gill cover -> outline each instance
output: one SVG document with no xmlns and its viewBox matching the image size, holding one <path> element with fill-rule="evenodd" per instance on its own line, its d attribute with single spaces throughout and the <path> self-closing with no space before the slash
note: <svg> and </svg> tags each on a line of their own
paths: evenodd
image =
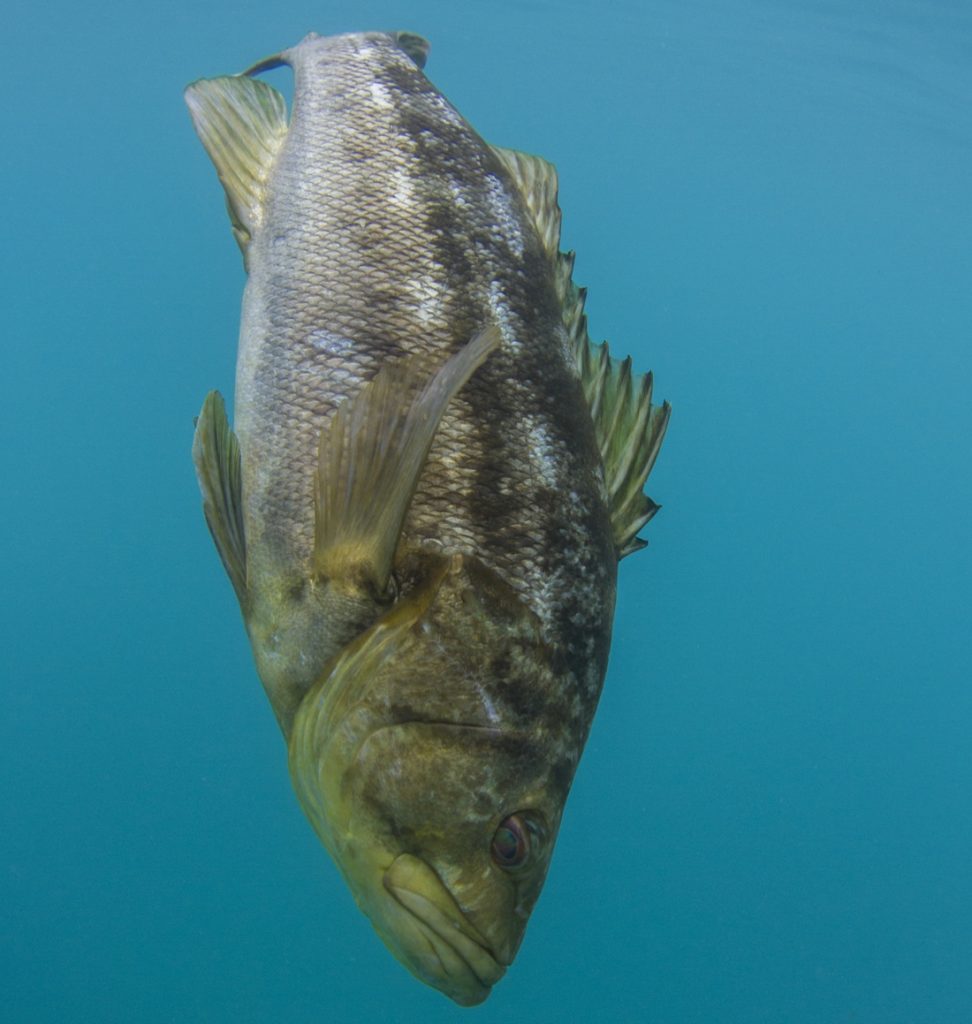
<svg viewBox="0 0 972 1024">
<path fill-rule="evenodd" d="M 342 872 L 358 903 L 395 957 L 421 979 L 463 1005 L 481 1002 L 514 956 L 545 877 L 577 755 L 577 726 L 564 707 L 556 656 L 544 642 L 538 622 L 508 586 L 476 560 L 457 556 L 421 562 L 430 569 L 422 582 L 334 658 L 299 707 L 290 736 L 290 768 L 294 789 L 309 820 Z"/>
</svg>

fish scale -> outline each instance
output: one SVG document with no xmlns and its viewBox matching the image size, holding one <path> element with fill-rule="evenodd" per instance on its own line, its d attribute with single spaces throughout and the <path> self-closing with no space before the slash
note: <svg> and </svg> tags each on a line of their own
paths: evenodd
<svg viewBox="0 0 972 1024">
<path fill-rule="evenodd" d="M 502 351 L 455 400 L 440 426 L 403 531 L 403 542 L 432 543 L 440 550 L 473 552 L 496 568 L 554 629 L 556 594 L 539 599 L 552 573 L 542 557 L 551 504 L 523 440 L 523 416 L 543 418 L 551 435 L 557 476 L 583 498 L 556 511 L 559 516 L 586 515 L 597 487 L 592 436 L 567 438 L 551 407 L 570 381 L 562 337 L 548 324 L 538 331 L 533 307 L 550 310 L 556 300 L 527 283 L 507 259 L 511 245 L 482 194 L 481 181 L 486 167 L 500 186 L 502 174 L 482 140 L 424 79 L 406 55 L 385 40 L 342 37 L 311 41 L 293 50 L 296 101 L 286 141 L 268 184 L 266 227 L 251 242 L 238 375 L 236 431 L 242 447 L 249 562 L 286 575 L 308 563 L 313 545 L 313 482 L 319 432 L 335 408 L 390 358 L 419 354 L 441 360 L 499 312 L 511 325 L 517 353 Z M 453 217 L 450 247 L 474 237 L 491 244 L 467 252 L 468 274 L 462 281 L 431 250 L 426 222 L 447 207 Z M 322 329 L 353 340 L 353 348 L 334 360 L 308 340 Z M 434 174 L 416 152 L 415 131 L 431 131 L 443 165 Z M 507 193 L 518 246 L 539 249 L 532 228 Z M 438 317 L 425 317 L 411 283 L 416 263 L 422 292 L 437 296 Z M 484 433 L 476 408 L 502 409 L 507 422 Z M 408 216 L 391 200 L 405 180 L 412 190 Z M 377 78 L 390 101 L 374 101 L 375 66 L 385 72 Z M 589 552 L 560 550 L 556 559 L 591 560 Z M 522 385 L 524 363 L 544 368 Z M 515 524 L 514 543 L 495 524 Z M 489 301 L 489 286 L 499 286 L 500 302 Z M 455 190 L 465 187 L 461 206 L 455 206 Z M 375 302 L 375 291 L 392 297 Z M 283 234 L 286 246 L 271 241 Z"/>
<path fill-rule="evenodd" d="M 651 382 L 587 339 L 583 291 L 572 282 L 573 256 L 560 253 L 555 171 L 545 160 L 487 145 L 420 71 L 428 44 L 404 33 L 362 33 L 306 40 L 240 76 L 196 82 L 186 92 L 193 119 L 226 190 L 231 222 L 248 271 L 239 347 L 234 434 L 219 393 L 209 393 L 198 420 L 193 451 L 208 524 L 239 601 L 262 682 L 287 742 L 290 774 L 300 805 L 389 950 L 416 976 L 464 1006 L 481 1002 L 511 963 L 544 880 L 569 789 L 592 722 L 607 664 L 618 560 L 645 544 L 636 535 L 658 508 L 642 491 L 664 435 L 670 410 L 651 404 Z M 295 103 L 288 123 L 282 97 L 253 76 L 279 62 L 295 72 Z"/>
</svg>

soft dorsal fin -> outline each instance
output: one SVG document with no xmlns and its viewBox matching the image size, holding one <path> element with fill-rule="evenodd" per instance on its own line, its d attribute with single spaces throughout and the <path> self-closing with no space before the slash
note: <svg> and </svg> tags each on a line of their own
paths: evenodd
<svg viewBox="0 0 972 1024">
<path fill-rule="evenodd" d="M 558 180 L 555 166 L 540 157 L 524 153 L 516 150 L 492 146 L 492 151 L 499 159 L 515 183 L 530 215 L 545 250 L 552 257 L 557 254 L 560 240 L 561 212 L 557 202 Z"/>
<path fill-rule="evenodd" d="M 186 88 L 185 97 L 196 131 L 213 162 L 226 193 L 227 203 L 234 234 L 245 258 L 247 244 L 263 220 L 266 182 L 287 132 L 287 114 L 285 100 L 279 92 L 264 82 L 245 76 L 227 76 L 196 81 Z"/>
<path fill-rule="evenodd" d="M 619 559 L 646 545 L 636 535 L 659 508 L 642 490 L 657 456 L 669 420 L 670 406 L 666 402 L 660 407 L 651 405 L 652 374 L 632 376 L 630 358 L 620 361 L 611 357 L 607 344 L 593 345 L 589 339 L 584 306 L 587 291 L 573 284 L 574 253 L 559 252 L 561 215 L 557 200 L 558 182 L 555 167 L 542 158 L 494 146 L 493 150 L 515 182 L 544 247 L 554 264 L 556 286 L 561 300 L 563 321 L 589 406 L 603 462 L 614 539 Z"/>
<path fill-rule="evenodd" d="M 228 423 L 223 398 L 219 392 L 213 391 L 207 395 L 196 423 L 192 454 L 203 499 L 204 514 L 221 559 L 241 605 L 245 610 L 247 596 L 245 539 L 241 491 L 241 460 L 238 442 Z"/>
<path fill-rule="evenodd" d="M 321 576 L 370 586 L 378 596 L 385 593 L 402 526 L 438 426 L 449 402 L 501 341 L 500 330 L 494 326 L 482 331 L 433 373 L 425 360 L 410 358 L 386 366 L 351 399 L 340 406 L 320 438 L 316 501 L 315 569 Z"/>
</svg>

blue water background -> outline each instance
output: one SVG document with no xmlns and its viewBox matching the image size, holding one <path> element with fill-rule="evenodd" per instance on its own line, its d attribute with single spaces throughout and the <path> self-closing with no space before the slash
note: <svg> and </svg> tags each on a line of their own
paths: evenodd
<svg viewBox="0 0 972 1024">
<path fill-rule="evenodd" d="M 650 1024 L 968 1024 L 972 1019 L 972 622 L 970 585 L 972 258 L 972 8 L 965 2 L 572 2 L 308 2 L 20 3 L 4 8 L 0 393 L 2 698 L 0 723 L 0 1019 L 13 1022 L 562 1021 L 629 1021 Z M 591 331 L 657 374 L 657 392 L 675 405 L 671 428 L 649 490 L 665 507 L 649 528 L 650 548 L 623 563 L 613 653 L 602 706 L 574 788 L 547 886 L 516 964 L 483 1009 L 463 1012 L 411 979 L 382 948 L 303 819 L 289 788 L 283 745 L 255 675 L 235 602 L 204 526 L 189 454 L 193 415 L 212 386 L 231 394 L 242 271 L 217 183 L 181 103 L 181 87 L 193 78 L 235 71 L 304 35 L 367 28 L 412 28 L 433 41 L 427 72 L 488 140 L 544 154 L 560 167 L 565 243 L 578 251 L 576 279 L 590 287 Z"/>
</svg>

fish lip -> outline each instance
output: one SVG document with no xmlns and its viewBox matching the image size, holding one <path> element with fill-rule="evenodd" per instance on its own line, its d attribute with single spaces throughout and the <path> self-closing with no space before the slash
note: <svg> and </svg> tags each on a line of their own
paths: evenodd
<svg viewBox="0 0 972 1024">
<path fill-rule="evenodd" d="M 492 988 L 504 975 L 507 965 L 498 960 L 486 940 L 467 918 L 432 868 L 425 861 L 408 854 L 401 854 L 383 875 L 384 888 L 418 928 L 434 953 L 441 973 L 438 977 L 430 976 L 428 971 L 416 971 L 410 962 L 410 968 L 461 1005 L 475 1005 L 486 999 Z M 432 889 L 438 898 L 435 902 L 417 888 L 415 880 Z"/>
</svg>

